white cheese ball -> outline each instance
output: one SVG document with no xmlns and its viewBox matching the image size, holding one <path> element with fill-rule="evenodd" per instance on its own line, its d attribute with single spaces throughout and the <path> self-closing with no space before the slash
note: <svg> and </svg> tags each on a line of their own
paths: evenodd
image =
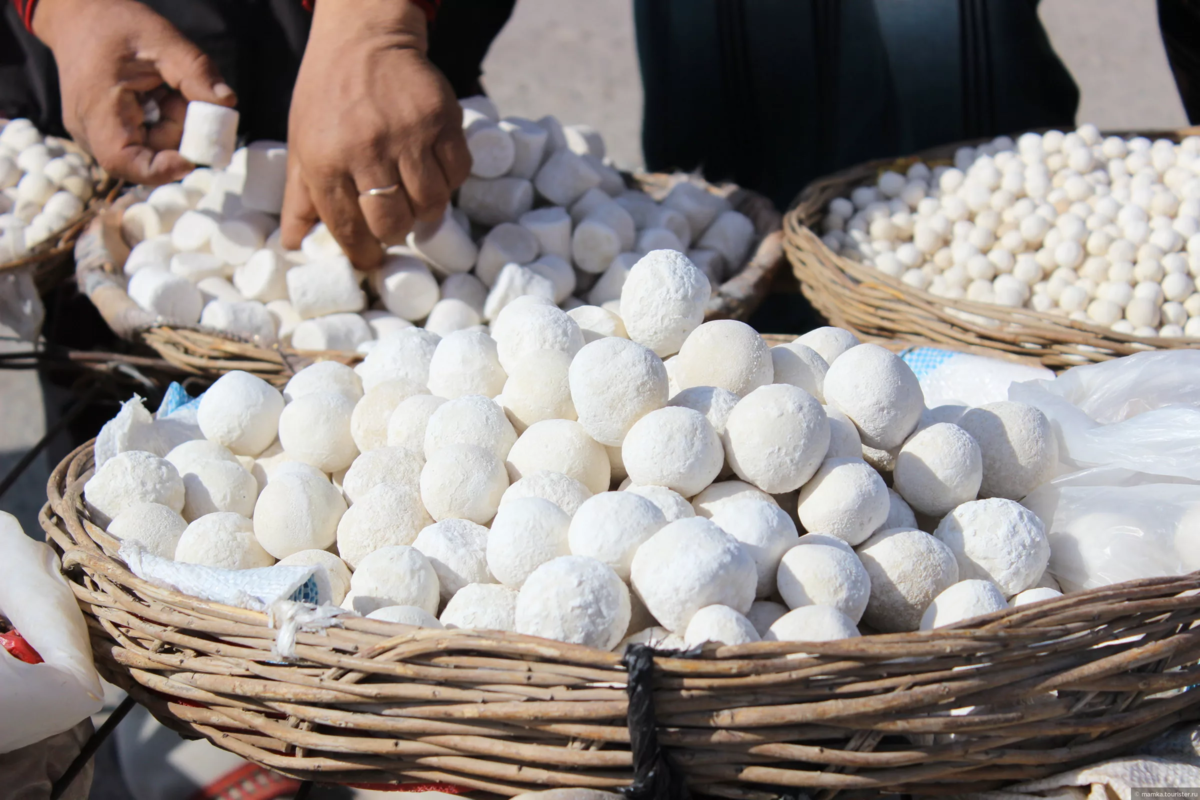
<svg viewBox="0 0 1200 800">
<path fill-rule="evenodd" d="M 531 353 L 544 350 L 560 350 L 574 357 L 584 345 L 583 335 L 576 321 L 551 303 L 545 304 L 529 301 L 515 301 L 503 309 L 493 322 L 490 331 L 497 344 L 497 354 L 500 365 L 507 371 Z"/>
<path fill-rule="evenodd" d="M 783 604 L 772 601 L 759 600 L 754 602 L 745 616 L 750 621 L 760 638 L 765 636 L 771 625 L 780 618 L 789 612 L 788 608 Z"/>
<path fill-rule="evenodd" d="M 916 433 L 905 442 L 897 455 L 893 475 L 895 489 L 913 509 L 928 516 L 942 516 L 957 506 L 976 498 L 983 476 L 983 463 L 980 448 L 972 436 L 959 426 L 947 423 L 936 423 Z"/>
<path fill-rule="evenodd" d="M 570 353 L 554 350 L 543 350 L 527 354 L 512 366 L 497 402 L 501 403 L 518 434 L 534 423 L 550 419 L 577 420 L 577 415 L 570 392 L 569 370 L 572 359 Z"/>
<path fill-rule="evenodd" d="M 756 597 L 761 598 L 775 594 L 777 573 L 784 554 L 797 544 L 799 537 L 795 525 L 787 513 L 773 503 L 758 499 L 746 498 L 722 503 L 711 517 L 712 522 L 739 541 L 755 563 L 757 576 Z"/>
<path fill-rule="evenodd" d="M 562 473 L 548 470 L 540 470 L 531 473 L 512 483 L 501 498 L 500 507 L 517 500 L 529 497 L 545 499 L 555 504 L 569 516 L 573 517 L 583 503 L 593 496 L 592 492 L 581 482 Z"/>
<path fill-rule="evenodd" d="M 836 608 L 857 624 L 867 607 L 871 591 L 871 579 L 856 554 L 831 545 L 808 543 L 790 548 L 779 562 L 777 578 L 779 593 L 790 609 L 810 605 L 820 605 Z"/>
<path fill-rule="evenodd" d="M 423 528 L 411 545 L 428 558 L 438 576 L 442 600 L 448 600 L 457 592 L 468 584 L 493 582 L 488 571 L 486 553 L 488 529 L 467 520 L 457 519 L 448 519 Z"/>
<path fill-rule="evenodd" d="M 480 330 L 462 330 L 449 334 L 438 343 L 429 367 L 428 389 L 432 394 L 450 399 L 468 395 L 481 395 L 490 399 L 499 394 L 504 387 L 507 376 L 499 362 L 496 343 L 490 336 Z"/>
<path fill-rule="evenodd" d="M 506 464 L 510 480 L 516 482 L 525 476 L 541 470 L 560 472 L 578 481 L 594 494 L 607 491 L 610 485 L 611 469 L 607 453 L 602 445 L 591 438 L 580 423 L 567 420 L 546 420 L 532 425 L 520 435 L 509 452 Z"/>
<path fill-rule="evenodd" d="M 661 626 L 653 626 L 641 628 L 631 624 L 630 630 L 636 631 L 628 635 L 612 650 L 617 653 L 624 653 L 631 644 L 642 644 L 650 646 L 659 651 L 671 651 L 687 649 L 683 635 L 674 633 Z M 631 594 L 631 603 L 637 603 L 636 594 Z"/>
<path fill-rule="evenodd" d="M 537 567 L 553 559 L 570 554 L 569 533 L 571 518 L 555 504 L 538 497 L 528 497 L 515 500 L 507 504 L 497 512 L 487 538 L 486 553 L 488 570 L 496 580 L 513 588 L 519 588 Z"/>
<path fill-rule="evenodd" d="M 362 559 L 358 564 L 351 578 L 350 591 L 343 600 L 342 607 L 364 615 L 386 606 L 405 605 L 417 607 L 432 615 L 437 614 L 440 594 L 437 574 L 428 559 L 414 547 L 397 545 L 379 549 Z"/>
<path fill-rule="evenodd" d="M 355 407 L 351 417 L 351 433 L 355 444 L 361 453 L 366 453 L 374 449 L 386 446 L 388 442 L 388 430 L 393 413 L 400 403 L 414 396 L 428 393 L 423 383 L 418 383 L 410 379 L 399 378 L 381 382 L 366 391 Z"/>
<path fill-rule="evenodd" d="M 808 347 L 817 352 L 830 367 L 838 357 L 861 343 L 853 333 L 842 328 L 830 327 L 822 327 L 809 332 L 798 337 L 794 342 Z"/>
<path fill-rule="evenodd" d="M 285 403 L 281 393 L 262 379 L 243 371 L 232 371 L 219 378 L 201 397 L 197 414 L 197 422 L 205 438 L 220 443 L 237 455 L 255 456 L 267 448 L 276 438 L 279 422 Z"/>
<path fill-rule="evenodd" d="M 650 350 L 630 340 L 610 337 L 584 345 L 571 363 L 568 374 L 571 397 L 580 423 L 592 438 L 606 446 L 619 446 L 635 422 L 648 413 L 666 405 L 668 398 L 668 382 L 666 369 L 661 359 Z"/>
<path fill-rule="evenodd" d="M 1063 596 L 1062 592 L 1049 587 L 1035 587 L 1024 591 L 1010 598 L 1009 605 L 1014 608 L 1025 605 L 1028 605 L 1058 598 Z"/>
<path fill-rule="evenodd" d="M 492 452 L 476 446 L 458 444 L 445 446 L 429 455 L 420 475 L 420 492 L 422 501 L 432 517 L 438 521 L 453 518 L 465 519 L 481 524 L 489 522 L 497 512 L 500 500 L 509 483 L 504 463 Z"/>
<path fill-rule="evenodd" d="M 759 641 L 761 637 L 753 624 L 746 616 L 727 606 L 721 605 L 712 605 L 698 610 L 692 617 L 684 633 L 685 645 L 690 648 L 713 642 L 724 645 L 738 645 Z"/>
<path fill-rule="evenodd" d="M 366 614 L 365 618 L 380 621 L 403 624 L 421 628 L 427 628 L 440 629 L 444 627 L 438 619 L 423 609 L 412 606 L 401 605 L 385 606 Z"/>
<path fill-rule="evenodd" d="M 863 618 L 864 622 L 882 634 L 918 630 L 924 612 L 934 598 L 959 580 L 958 564 L 952 551 L 936 537 L 910 527 L 880 530 L 857 548 L 858 557 L 870 578 L 871 592 Z"/>
<path fill-rule="evenodd" d="M 621 317 L 632 340 L 652 350 L 662 358 L 678 352 L 684 341 L 702 322 L 711 293 L 711 287 L 707 278 L 683 253 L 671 250 L 654 250 L 642 257 L 631 269 L 621 290 Z"/>
<path fill-rule="evenodd" d="M 688 408 L 703 414 L 718 434 L 723 434 L 730 414 L 740 399 L 736 394 L 725 389 L 709 386 L 696 386 L 681 391 L 669 398 L 667 406 Z"/>
<path fill-rule="evenodd" d="M 418 492 L 420 476 L 424 461 L 420 454 L 400 447 L 382 447 L 359 455 L 342 477 L 342 491 L 349 503 L 356 503 L 368 492 L 380 483 L 391 483 Z"/>
<path fill-rule="evenodd" d="M 348 467 L 360 453 L 351 433 L 351 420 L 356 403 L 342 394 L 333 392 L 316 392 L 303 395 L 287 405 L 279 419 L 279 440 L 285 451 L 296 459 L 310 464 L 327 473 L 338 472 Z"/>
<path fill-rule="evenodd" d="M 363 389 L 361 380 L 351 367 L 336 361 L 319 361 L 299 370 L 288 382 L 283 391 L 284 401 L 290 403 L 306 395 L 321 392 L 334 392 L 342 395 L 355 404 L 363 395 Z"/>
<path fill-rule="evenodd" d="M 189 522 L 207 514 L 218 512 L 232 512 L 248 517 L 253 514 L 259 488 L 253 475 L 240 464 L 217 460 L 210 460 L 191 465 L 182 476 L 185 492 L 185 500 L 182 515 Z"/>
<path fill-rule="evenodd" d="M 894 528 L 918 529 L 916 517 L 912 509 L 896 491 L 889 489 L 889 511 L 887 517 L 878 530 L 881 531 Z"/>
<path fill-rule="evenodd" d="M 629 338 L 623 322 L 618 315 L 607 309 L 594 305 L 582 305 L 567 311 L 568 315 L 579 325 L 586 344 L 601 338 L 610 337 Z"/>
<path fill-rule="evenodd" d="M 108 533 L 123 542 L 136 542 L 152 554 L 167 559 L 173 559 L 178 541 L 188 524 L 180 514 L 167 506 L 151 502 L 136 502 L 126 505 L 123 511 L 115 515 L 107 527 Z"/>
<path fill-rule="evenodd" d="M 336 605 L 341 604 L 349 590 L 351 579 L 351 572 L 346 563 L 336 554 L 323 550 L 310 549 L 297 552 L 279 561 L 279 565 L 292 566 L 314 566 L 322 574 L 329 584 L 331 602 Z"/>
<path fill-rule="evenodd" d="M 634 555 L 631 572 L 632 587 L 654 617 L 670 631 L 683 632 L 698 609 L 715 604 L 726 605 L 741 613 L 748 611 L 754 599 L 758 576 L 754 560 L 740 543 L 709 520 L 696 517 L 667 524 L 640 547 Z"/>
<path fill-rule="evenodd" d="M 667 523 L 660 509 L 649 500 L 639 495 L 627 492 L 605 492 L 593 496 L 582 504 L 572 518 L 568 533 L 568 543 L 571 553 L 596 559 L 612 568 L 622 580 L 628 581 L 634 554 L 640 546 Z"/>
<path fill-rule="evenodd" d="M 798 504 L 798 516 L 803 527 L 809 531 L 825 533 L 841 539 L 853 546 L 862 543 L 884 522 L 891 507 L 887 487 L 879 473 L 861 459 L 833 459 L 824 462 L 810 481 L 801 489 Z"/>
<path fill-rule="evenodd" d="M 1006 609 L 1008 605 L 1000 589 L 989 581 L 977 579 L 965 579 L 946 589 L 933 599 L 925 611 L 920 621 L 919 630 L 931 630 L 954 624 L 968 619 Z"/>
<path fill-rule="evenodd" d="M 518 591 L 510 587 L 494 583 L 480 584 L 467 585 L 459 590 L 445 606 L 440 621 L 445 628 L 505 631 L 514 631 Z"/>
<path fill-rule="evenodd" d="M 743 481 L 733 480 L 714 483 L 692 498 L 692 506 L 697 516 L 710 519 L 725 506 L 744 499 L 755 499 L 778 505 L 777 501 L 769 494 Z"/>
<path fill-rule="evenodd" d="M 734 320 L 717 320 L 702 324 L 689 334 L 680 348 L 675 365 L 674 379 L 681 390 L 699 386 L 712 386 L 725 389 L 741 397 L 759 387 L 773 383 L 774 373 L 771 350 L 758 332 L 745 323 Z"/>
<path fill-rule="evenodd" d="M 825 459 L 842 458 L 862 458 L 863 451 L 861 439 L 857 428 L 851 419 L 836 408 L 827 405 L 822 407 L 826 413 L 830 429 L 830 443 L 825 455 Z"/>
<path fill-rule="evenodd" d="M 824 388 L 826 402 L 845 413 L 858 427 L 863 443 L 873 448 L 888 450 L 901 445 L 916 427 L 925 405 L 920 384 L 909 366 L 893 353 L 878 345 L 863 344 L 846 351 L 831 365 L 825 379 Z"/>
<path fill-rule="evenodd" d="M 499 404 L 482 395 L 466 395 L 449 400 L 438 407 L 429 418 L 426 428 L 424 451 L 426 460 L 443 447 L 461 444 L 479 447 L 491 453 L 501 460 L 505 459 L 517 439 L 517 434 Z"/>
<path fill-rule="evenodd" d="M 542 564 L 530 574 L 520 589 L 516 606 L 516 632 L 524 634 L 609 650 L 623 638 L 631 617 L 629 590 L 612 569 L 599 561 L 582 556 L 563 556 Z"/>
<path fill-rule="evenodd" d="M 662 513 L 666 523 L 697 516 L 690 502 L 680 494 L 666 487 L 651 485 L 647 486 L 631 485 L 622 490 L 626 492 L 636 494 L 647 499 L 656 505 Z"/>
<path fill-rule="evenodd" d="M 719 435 L 701 413 L 688 408 L 668 407 L 653 411 L 638 420 L 629 430 L 622 444 L 622 461 L 630 478 L 636 484 L 665 486 L 687 497 L 694 496 L 713 482 L 720 472 L 724 462 L 724 453 Z"/>
<path fill-rule="evenodd" d="M 1052 477 L 1058 461 L 1058 443 L 1050 422 L 1040 410 L 1025 404 L 1009 401 L 1003 401 L 969 409 L 956 423 L 971 435 L 979 445 L 982 454 L 983 474 L 979 495 L 984 498 L 995 497 L 1020 500 Z"/>
<path fill-rule="evenodd" d="M 355 370 L 362 381 L 364 390 L 368 392 L 385 382 L 397 379 L 404 379 L 423 388 L 428 385 L 430 365 L 440 339 L 436 333 L 412 326 L 379 340 Z"/>
<path fill-rule="evenodd" d="M 797 340 L 785 345 L 781 345 L 770 348 L 773 371 L 772 383 L 783 383 L 800 387 L 824 404 L 824 380 L 829 368 L 827 363 L 816 351 Z"/>
<path fill-rule="evenodd" d="M 376 485 L 359 497 L 342 516 L 337 526 L 336 537 L 338 552 L 347 563 L 354 567 L 369 553 L 387 546 L 413 544 L 420 531 L 433 524 L 433 520 L 423 506 L 416 491 L 401 485 L 384 482 Z"/>
<path fill-rule="evenodd" d="M 401 447 L 423 456 L 425 438 L 428 422 L 434 412 L 443 404 L 447 402 L 445 398 L 431 395 L 414 395 L 400 402 L 389 417 L 387 433 L 387 446 L 392 447 Z"/>
<path fill-rule="evenodd" d="M 1041 520 L 1032 512 L 1012 500 L 994 498 L 965 503 L 946 515 L 934 532 L 934 536 L 948 546 L 958 560 L 960 579 L 985 579 L 998 585 L 1007 596 L 1012 596 L 1034 585 L 1048 566 L 1050 555 L 1050 546 Z"/>
<path fill-rule="evenodd" d="M 223 569 L 238 570 L 268 567 L 276 561 L 257 541 L 251 520 L 238 514 L 230 512 L 219 512 L 204 516 L 189 524 L 180 537 L 174 555 L 174 561 Z"/>
<path fill-rule="evenodd" d="M 814 642 L 835 641 L 850 638 L 856 638 L 861 635 L 853 620 L 837 609 L 820 605 L 805 605 L 792 610 L 774 622 L 763 637 L 763 641 L 783 641 Z"/>
<path fill-rule="evenodd" d="M 178 513 L 182 511 L 185 503 L 185 488 L 179 473 L 171 463 L 149 452 L 132 450 L 120 453 L 107 460 L 85 484 L 83 495 L 89 511 L 98 524 L 104 525 L 135 503 L 155 503 L 163 505 Z"/>
<path fill-rule="evenodd" d="M 722 439 L 727 460 L 739 478 L 771 494 L 790 492 L 801 487 L 816 473 L 828 449 L 830 436 L 828 420 L 821 405 L 814 397 L 798 387 L 780 384 L 760 387 L 742 399 L 729 415 Z"/>
<path fill-rule="evenodd" d="M 320 473 L 302 471 L 290 466 L 286 472 L 276 472 L 260 494 L 254 508 L 254 533 L 263 548 L 276 558 L 282 558 L 302 550 L 313 549 L 327 549 L 335 543 L 338 524 L 347 507 L 340 491 Z"/>
</svg>

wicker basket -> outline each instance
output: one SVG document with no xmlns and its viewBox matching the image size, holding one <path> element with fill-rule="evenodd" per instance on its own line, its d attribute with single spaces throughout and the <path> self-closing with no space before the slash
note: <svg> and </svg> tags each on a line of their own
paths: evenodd
<svg viewBox="0 0 1200 800">
<path fill-rule="evenodd" d="M 173 366 L 189 374 L 212 380 L 233 369 L 251 372 L 281 387 L 295 371 L 315 360 L 335 359 L 352 365 L 362 357 L 358 353 L 298 351 L 282 346 L 266 347 L 211 330 L 162 325 L 132 302 L 126 293 L 122 267 L 130 249 L 121 236 L 120 215 L 132 200 L 123 198 L 95 220 L 80 241 L 76 250 L 77 276 L 81 289 L 90 297 L 112 329 L 123 339 L 148 345 Z M 729 185 L 713 186 L 691 176 L 659 174 L 628 176 L 629 183 L 660 199 L 675 183 L 688 180 L 729 198 L 734 207 L 754 221 L 759 238 L 750 258 L 732 278 L 721 285 L 709 304 L 706 319 L 747 319 L 766 295 L 776 272 L 784 263 L 781 217 L 765 196 Z"/>
<path fill-rule="evenodd" d="M 899 339 L 917 343 L 934 343 L 989 355 L 997 351 L 1059 369 L 1083 363 L 1103 361 L 1147 350 L 1200 347 L 1200 340 L 1189 338 L 1149 338 L 1117 333 L 1108 328 L 1031 310 L 963 300 L 950 300 L 910 286 L 867 265 L 860 264 L 832 253 L 816 233 L 830 199 L 846 195 L 858 185 L 874 181 L 882 171 L 898 167 L 902 171 L 916 161 L 945 164 L 963 143 L 931 149 L 911 157 L 873 161 L 819 179 L 804 189 L 784 219 L 785 251 L 807 300 L 834 325 L 849 328 L 867 339 Z M 1200 130 L 1188 129 L 1180 131 L 1147 132 L 1143 135 L 1177 141 Z"/>
<path fill-rule="evenodd" d="M 750 800 L 771 800 L 784 789 L 819 788 L 869 796 L 886 791 L 941 793 L 986 790 L 1119 755 L 1180 721 L 1200 717 L 1200 574 L 1127 583 L 996 613 L 934 632 L 882 635 L 825 643 L 769 643 L 707 648 L 693 657 L 658 656 L 652 676 L 656 734 L 670 761 L 698 793 Z M 551 787 L 619 788 L 633 781 L 626 671 L 619 654 L 507 633 L 421 629 L 347 616 L 319 633 L 300 632 L 290 661 L 272 652 L 277 633 L 266 614 L 210 603 L 138 580 L 116 557 L 118 543 L 90 521 L 80 496 L 94 459 L 91 443 L 74 451 L 52 474 L 40 522 L 58 549 L 89 626 L 97 668 L 169 726 L 284 774 L 329 783 L 439 782 L 504 796 Z"/>
</svg>

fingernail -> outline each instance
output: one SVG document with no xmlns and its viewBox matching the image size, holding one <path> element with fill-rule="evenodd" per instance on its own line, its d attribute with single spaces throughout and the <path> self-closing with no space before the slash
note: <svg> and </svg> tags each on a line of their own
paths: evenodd
<svg viewBox="0 0 1200 800">
<path fill-rule="evenodd" d="M 222 82 L 217 84 L 213 87 L 213 91 L 216 97 L 220 99 L 227 99 L 234 96 L 233 90 L 226 84 Z"/>
</svg>

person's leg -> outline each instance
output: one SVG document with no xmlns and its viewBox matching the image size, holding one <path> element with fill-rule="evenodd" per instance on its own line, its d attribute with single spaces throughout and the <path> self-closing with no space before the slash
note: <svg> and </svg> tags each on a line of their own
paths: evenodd
<svg viewBox="0 0 1200 800">
<path fill-rule="evenodd" d="M 429 58 L 447 77 L 459 98 L 480 94 L 485 91 L 481 83 L 482 63 L 492 42 L 511 16 L 516 0 L 443 0 L 430 34 Z"/>
<path fill-rule="evenodd" d="M 1180 96 L 1191 124 L 1200 124 L 1200 4 L 1193 0 L 1157 0 L 1159 24 L 1166 52 Z"/>
</svg>

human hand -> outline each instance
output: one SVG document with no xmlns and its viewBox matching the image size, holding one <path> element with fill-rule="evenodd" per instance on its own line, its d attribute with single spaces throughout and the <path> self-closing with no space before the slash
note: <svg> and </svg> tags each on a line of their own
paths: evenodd
<svg viewBox="0 0 1200 800">
<path fill-rule="evenodd" d="M 33 32 L 54 51 L 59 73 L 65 127 L 110 175 L 138 183 L 156 185 L 178 180 L 194 168 L 177 152 L 188 101 L 199 100 L 232 107 L 237 99 L 206 56 L 165 19 L 137 0 L 39 0 L 33 19 Z M 157 101 L 161 120 L 146 127 L 142 104 L 147 97 Z"/>
<path fill-rule="evenodd" d="M 449 83 L 427 59 L 426 19 L 419 7 L 407 0 L 318 0 L 311 33 L 295 87 L 289 120 L 289 171 L 281 222 L 283 246 L 294 250 L 319 217 L 359 269 L 371 269 L 382 263 L 382 245 L 401 244 L 416 220 L 432 220 L 441 216 L 453 192 L 469 175 L 471 160 L 461 125 L 461 112 Z M 367 195 L 368 190 L 398 187 L 387 194 Z"/>
</svg>

